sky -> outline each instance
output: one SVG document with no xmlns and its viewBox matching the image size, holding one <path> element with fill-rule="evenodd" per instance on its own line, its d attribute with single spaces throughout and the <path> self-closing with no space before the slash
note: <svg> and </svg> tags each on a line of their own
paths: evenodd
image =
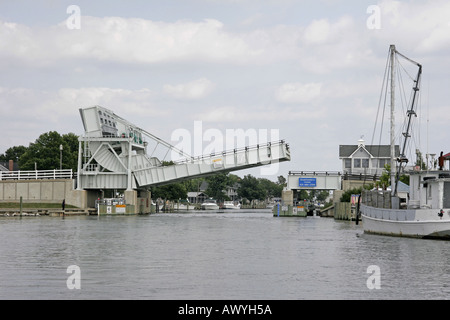
<svg viewBox="0 0 450 320">
<path fill-rule="evenodd" d="M 230 130 L 258 133 L 258 142 L 283 139 L 290 145 L 291 161 L 280 164 L 276 173 L 266 178 L 273 179 L 290 171 L 342 171 L 342 165 L 339 159 L 339 145 L 354 144 L 362 137 L 369 144 L 389 144 L 388 129 L 383 130 L 382 139 L 374 130 L 378 112 L 389 45 L 395 44 L 398 51 L 424 66 L 414 146 L 410 150 L 420 149 L 422 153 L 450 152 L 450 132 L 445 129 L 450 120 L 450 3 L 446 0 L 413 1 L 275 0 L 184 0 L 154 1 L 134 0 L 58 1 L 54 0 L 16 1 L 0 1 L 0 154 L 12 146 L 23 145 L 27 146 L 45 132 L 54 131 L 83 135 L 83 128 L 78 109 L 96 105 L 105 107 L 138 126 L 174 145 L 180 145 L 179 132 L 199 133 L 194 128 L 201 124 L 202 151 L 207 150 Z M 409 97 L 417 67 L 402 61 L 407 76 L 403 77 L 405 102 Z M 399 128 L 406 109 L 397 107 L 395 118 Z M 258 168 L 235 172 L 239 175 L 250 173 L 259 176 Z M 193 155 L 200 150 L 184 150 Z M 395 105 L 402 102 L 400 92 Z M 223 150 L 233 144 L 226 141 Z"/>
</svg>

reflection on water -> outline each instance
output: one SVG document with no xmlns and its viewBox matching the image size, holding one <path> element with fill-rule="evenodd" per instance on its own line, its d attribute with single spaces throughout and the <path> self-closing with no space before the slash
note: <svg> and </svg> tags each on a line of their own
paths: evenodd
<svg viewBox="0 0 450 320">
<path fill-rule="evenodd" d="M 276 218 L 268 211 L 237 210 L 230 212 L 203 212 L 124 217 L 76 217 L 56 218 L 48 217 L 0 218 L 0 299 L 7 299 L 279 299 L 446 299 L 450 297 L 450 242 L 396 238 L 363 234 L 361 226 L 351 222 L 336 221 L 329 218 Z M 66 283 L 68 278 L 67 267 L 73 265 L 80 266 L 81 290 L 68 290 Z M 370 290 L 366 284 L 371 274 L 366 270 L 371 264 L 380 267 L 381 288 Z"/>
</svg>

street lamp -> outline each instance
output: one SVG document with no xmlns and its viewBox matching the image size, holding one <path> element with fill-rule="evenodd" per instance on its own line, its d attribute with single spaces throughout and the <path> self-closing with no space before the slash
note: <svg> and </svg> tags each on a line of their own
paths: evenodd
<svg viewBox="0 0 450 320">
<path fill-rule="evenodd" d="M 61 143 L 59 147 L 60 151 L 60 170 L 62 170 L 62 154 L 63 146 Z"/>
</svg>

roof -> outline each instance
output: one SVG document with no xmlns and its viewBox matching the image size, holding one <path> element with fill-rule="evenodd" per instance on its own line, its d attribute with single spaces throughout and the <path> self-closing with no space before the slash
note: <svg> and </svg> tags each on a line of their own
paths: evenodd
<svg viewBox="0 0 450 320">
<path fill-rule="evenodd" d="M 397 188 L 397 192 L 404 192 L 409 193 L 410 189 L 409 185 L 406 184 L 400 181 L 398 181 Z M 392 191 L 392 186 L 390 187 L 391 189 Z"/>
<path fill-rule="evenodd" d="M 0 162 L 0 171 L 9 171 L 9 161 L 5 161 L 7 162 Z M 13 171 L 17 171 L 19 170 L 19 166 L 17 161 L 14 161 L 13 164 Z"/>
<path fill-rule="evenodd" d="M 339 157 L 342 158 L 347 158 L 351 156 L 354 152 L 360 148 L 364 148 L 367 152 L 369 152 L 371 156 L 378 158 L 389 158 L 390 156 L 390 145 L 366 145 L 362 146 L 356 145 L 339 145 Z M 397 157 L 400 154 L 399 149 L 400 149 L 398 145 L 396 145 L 395 148 L 395 153 Z"/>
<path fill-rule="evenodd" d="M 187 195 L 189 197 L 195 197 L 200 196 L 204 195 L 202 196 L 206 196 L 208 195 L 203 192 L 188 192 Z"/>
</svg>

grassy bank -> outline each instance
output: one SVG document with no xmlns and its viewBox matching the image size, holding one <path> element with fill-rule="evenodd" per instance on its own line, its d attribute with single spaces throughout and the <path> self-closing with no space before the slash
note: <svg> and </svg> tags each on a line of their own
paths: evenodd
<svg viewBox="0 0 450 320">
<path fill-rule="evenodd" d="M 59 203 L 23 203 L 22 206 L 23 209 L 44 209 L 42 208 L 49 209 L 61 209 L 62 205 Z M 20 207 L 20 203 L 12 202 L 0 202 L 0 209 L 19 209 Z M 75 206 L 66 204 L 65 208 L 76 208 Z"/>
</svg>

